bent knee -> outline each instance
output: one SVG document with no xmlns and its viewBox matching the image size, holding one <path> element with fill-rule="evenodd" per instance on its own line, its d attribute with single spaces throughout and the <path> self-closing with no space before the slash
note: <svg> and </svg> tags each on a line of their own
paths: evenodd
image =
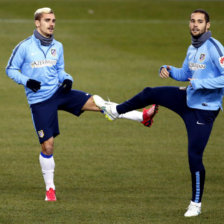
<svg viewBox="0 0 224 224">
<path fill-rule="evenodd" d="M 47 140 L 41 144 L 42 150 L 43 153 L 47 155 L 49 155 L 53 154 L 54 146 L 54 144 L 53 137 Z"/>
<path fill-rule="evenodd" d="M 145 87 L 142 92 L 149 94 L 152 90 L 152 88 L 150 87 Z"/>
</svg>

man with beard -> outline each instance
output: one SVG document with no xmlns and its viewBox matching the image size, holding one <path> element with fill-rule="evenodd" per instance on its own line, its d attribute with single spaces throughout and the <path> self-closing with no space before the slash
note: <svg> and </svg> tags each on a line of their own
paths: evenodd
<svg viewBox="0 0 224 224">
<path fill-rule="evenodd" d="M 160 78 L 166 78 L 170 77 L 178 81 L 189 81 L 187 88 L 179 87 L 158 87 L 152 88 L 148 87 L 130 99 L 119 105 L 114 104 L 108 105 L 102 98 L 98 97 L 94 99 L 97 106 L 104 110 L 111 119 L 116 119 L 119 115 L 135 109 L 139 109 L 151 104 L 157 104 L 165 107 L 177 113 L 183 120 L 185 124 L 188 136 L 188 155 L 192 181 L 192 196 L 189 207 L 184 215 L 186 217 L 198 216 L 201 212 L 201 201 L 203 193 L 205 178 L 205 170 L 202 159 L 204 150 L 208 141 L 215 120 L 222 105 L 222 101 L 224 82 L 224 50 L 222 44 L 211 36 L 209 14 L 204 10 L 198 9 L 192 12 L 190 19 L 189 26 L 192 39 L 192 44 L 189 46 L 186 57 L 181 68 L 165 65 L 160 68 Z"/>
</svg>

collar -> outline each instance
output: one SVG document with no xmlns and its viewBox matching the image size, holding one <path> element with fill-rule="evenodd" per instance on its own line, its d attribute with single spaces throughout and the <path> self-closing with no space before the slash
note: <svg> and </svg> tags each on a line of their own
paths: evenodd
<svg viewBox="0 0 224 224">
<path fill-rule="evenodd" d="M 34 33 L 33 33 L 36 39 L 40 40 L 41 45 L 46 46 L 52 45 L 50 44 L 53 42 L 54 36 L 53 35 L 49 38 L 47 38 L 43 36 L 36 30 L 34 30 Z"/>
<path fill-rule="evenodd" d="M 209 31 L 202 34 L 202 35 L 197 38 L 196 38 L 192 36 L 192 44 L 195 48 L 199 48 L 203 43 L 211 37 L 211 32 Z"/>
</svg>

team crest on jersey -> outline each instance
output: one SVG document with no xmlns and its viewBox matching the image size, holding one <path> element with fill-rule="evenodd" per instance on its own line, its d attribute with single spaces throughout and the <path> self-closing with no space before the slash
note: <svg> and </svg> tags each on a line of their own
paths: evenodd
<svg viewBox="0 0 224 224">
<path fill-rule="evenodd" d="M 45 131 L 42 130 L 38 131 L 38 134 L 40 138 L 43 138 L 44 136 L 44 132 Z"/>
<path fill-rule="evenodd" d="M 205 59 L 205 54 L 201 54 L 199 58 L 200 62 L 204 61 Z"/>
<path fill-rule="evenodd" d="M 223 56 L 219 58 L 219 60 L 220 66 L 224 68 L 224 56 Z"/>
<path fill-rule="evenodd" d="M 56 56 L 56 49 L 51 49 L 51 54 L 52 56 Z"/>
</svg>

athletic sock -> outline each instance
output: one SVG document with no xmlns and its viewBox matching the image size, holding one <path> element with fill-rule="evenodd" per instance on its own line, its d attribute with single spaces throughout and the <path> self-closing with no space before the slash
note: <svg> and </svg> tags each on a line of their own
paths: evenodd
<svg viewBox="0 0 224 224">
<path fill-rule="evenodd" d="M 111 111 L 113 115 L 118 116 L 119 115 L 117 109 L 117 104 L 113 104 L 111 107 Z"/>
<path fill-rule="evenodd" d="M 53 156 L 53 154 L 51 155 L 46 155 L 41 152 L 39 156 L 40 165 L 41 167 L 44 180 L 46 187 L 47 192 L 50 189 L 48 188 L 53 188 L 55 191 L 54 178 L 54 174 L 55 164 Z"/>
<path fill-rule="evenodd" d="M 119 115 L 119 118 L 127 119 L 136 121 L 141 122 L 143 121 L 143 113 L 138 111 L 132 111 L 130 112 L 129 112 L 122 114 Z"/>
</svg>

